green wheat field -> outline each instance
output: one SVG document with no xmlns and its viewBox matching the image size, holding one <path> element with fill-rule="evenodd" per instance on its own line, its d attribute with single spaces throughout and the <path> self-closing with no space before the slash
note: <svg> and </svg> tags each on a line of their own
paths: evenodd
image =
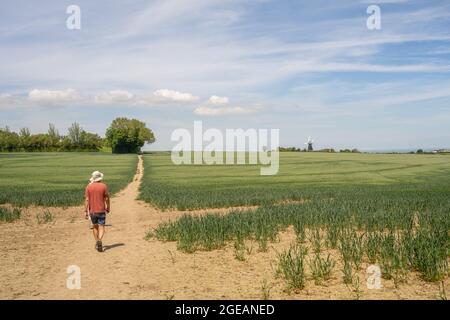
<svg viewBox="0 0 450 320">
<path fill-rule="evenodd" d="M 450 156 L 439 155 L 388 154 L 280 153 L 280 168 L 278 174 L 273 176 L 260 176 L 260 165 L 173 165 L 169 153 L 157 153 L 144 156 L 145 174 L 141 190 L 141 199 L 165 209 L 175 208 L 181 210 L 267 204 L 288 200 L 296 200 L 334 198 L 351 198 L 364 200 L 378 198 L 409 197 L 427 199 L 431 197 L 444 198 L 450 192 Z"/>
<path fill-rule="evenodd" d="M 83 202 L 84 190 L 93 171 L 98 170 L 105 173 L 105 180 L 108 184 L 111 193 L 115 193 L 127 185 L 135 174 L 137 159 L 135 155 L 114 155 L 103 153 L 46 153 L 0 153 L 0 204 L 8 203 L 19 206 L 35 205 L 46 206 L 63 206 L 78 205 Z"/>
<path fill-rule="evenodd" d="M 279 174 L 275 176 L 259 176 L 259 166 L 175 166 L 171 164 L 169 154 L 156 154 L 145 156 L 145 177 L 141 190 L 141 198 L 162 208 L 193 209 L 217 207 L 260 205 L 257 209 L 235 210 L 226 215 L 212 214 L 197 216 L 186 215 L 175 221 L 161 224 L 158 228 L 148 231 L 147 239 L 156 238 L 163 241 L 176 241 L 179 250 L 190 253 L 200 250 L 214 250 L 225 247 L 227 243 L 233 242 L 236 260 L 245 260 L 249 250 L 248 241 L 258 242 L 259 251 L 267 251 L 269 242 L 275 242 L 280 232 L 290 227 L 294 227 L 296 240 L 287 251 L 279 253 L 276 272 L 278 276 L 284 278 L 289 289 L 303 289 L 306 279 L 313 278 L 316 285 L 327 281 L 336 265 L 336 258 L 324 254 L 323 250 L 334 251 L 343 265 L 342 281 L 349 286 L 355 282 L 354 274 L 362 269 L 363 265 L 378 264 L 384 279 L 393 280 L 396 286 L 405 281 L 409 272 L 418 272 L 425 281 L 440 281 L 448 277 L 448 269 L 450 217 L 450 160 L 448 156 L 431 155 L 332 154 L 315 153 L 281 153 Z M 307 267 L 311 274 L 306 274 Z"/>
<path fill-rule="evenodd" d="M 285 280 L 289 289 L 303 289 L 306 279 L 314 279 L 316 285 L 328 280 L 339 259 L 343 283 L 354 283 L 354 273 L 371 264 L 379 264 L 384 279 L 393 279 L 396 286 L 406 280 L 409 272 L 416 272 L 426 281 L 435 282 L 447 279 L 450 250 L 450 155 L 380 154 L 280 153 L 280 171 L 276 176 L 259 176 L 260 165 L 174 165 L 168 152 L 158 152 L 143 156 L 145 169 L 139 197 L 170 215 L 170 210 L 190 210 L 240 206 L 227 214 L 209 213 L 199 216 L 185 215 L 148 230 L 145 238 L 176 242 L 179 251 L 190 253 L 200 250 L 214 250 L 233 244 L 235 259 L 244 261 L 249 253 L 248 242 L 257 243 L 258 251 L 266 251 L 270 242 L 276 242 L 280 233 L 291 227 L 295 233 L 295 241 L 288 250 L 278 253 L 276 273 Z M 18 153 L 14 154 L 0 154 L 0 202 L 16 205 L 16 209 L 0 208 L 0 221 L 11 222 L 20 218 L 20 206 L 34 205 L 55 206 L 80 205 L 83 200 L 83 191 L 92 170 L 103 171 L 113 194 L 130 182 L 136 169 L 137 157 L 132 155 L 122 156 L 98 153 L 40 153 L 32 154 Z M 324 251 L 336 253 L 331 256 Z"/>
</svg>

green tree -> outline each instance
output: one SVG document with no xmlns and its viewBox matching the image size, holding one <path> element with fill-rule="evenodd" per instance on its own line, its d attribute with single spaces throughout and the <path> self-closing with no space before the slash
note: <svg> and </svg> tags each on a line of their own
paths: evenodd
<svg viewBox="0 0 450 320">
<path fill-rule="evenodd" d="M 22 128 L 19 132 L 19 136 L 22 137 L 27 138 L 31 136 L 30 130 L 27 128 L 26 127 Z"/>
<path fill-rule="evenodd" d="M 60 146 L 59 151 L 74 151 L 74 148 L 71 140 L 68 136 L 64 136 L 66 137 L 63 137 L 60 143 Z"/>
<path fill-rule="evenodd" d="M 135 119 L 115 118 L 106 132 L 106 138 L 114 153 L 137 153 L 145 143 L 153 143 L 155 139 L 153 132 L 146 127 L 145 123 Z"/>
<path fill-rule="evenodd" d="M 71 126 L 68 130 L 68 137 L 71 142 L 71 143 L 75 148 L 81 148 L 81 139 L 82 131 L 83 131 L 80 125 L 76 122 L 71 125 Z"/>
<path fill-rule="evenodd" d="M 60 137 L 59 133 L 54 124 L 49 123 L 49 128 L 47 134 L 49 138 L 51 145 L 50 144 L 50 149 L 52 149 L 52 151 L 57 149 L 60 141 L 61 139 L 61 135 Z"/>
<path fill-rule="evenodd" d="M 102 138 L 97 134 L 91 133 L 82 130 L 81 137 L 82 150 L 93 151 L 98 151 L 102 148 L 103 142 Z"/>
<path fill-rule="evenodd" d="M 49 149 L 52 144 L 51 140 L 48 134 L 34 134 L 30 136 L 29 141 L 29 150 L 32 151 L 49 151 Z"/>
<path fill-rule="evenodd" d="M 19 131 L 20 148 L 26 151 L 32 151 L 30 148 L 30 140 L 31 134 L 29 129 L 25 127 Z"/>
<path fill-rule="evenodd" d="M 20 141 L 19 136 L 17 133 L 9 131 L 9 127 L 5 127 L 5 129 L 0 129 L 0 151 L 6 151 L 10 152 L 15 151 L 19 151 L 20 147 Z"/>
<path fill-rule="evenodd" d="M 97 134 L 92 133 L 81 130 L 78 134 L 78 128 L 74 131 L 77 134 L 71 137 L 69 136 L 64 137 L 60 142 L 59 151 L 98 151 L 102 148 L 103 144 L 103 139 Z M 76 139 L 73 138 L 76 137 Z"/>
</svg>

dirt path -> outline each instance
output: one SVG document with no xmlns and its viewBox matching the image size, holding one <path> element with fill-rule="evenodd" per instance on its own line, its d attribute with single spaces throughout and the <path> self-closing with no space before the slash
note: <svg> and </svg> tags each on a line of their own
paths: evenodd
<svg viewBox="0 0 450 320">
<path fill-rule="evenodd" d="M 56 221 L 46 225 L 35 224 L 32 216 L 17 223 L 0 225 L 2 249 L 0 267 L 0 298 L 37 299 L 110 299 L 133 298 L 142 299 L 201 298 L 213 297 L 218 298 L 232 297 L 217 284 L 230 285 L 223 280 L 222 272 L 228 272 L 228 268 L 223 268 L 226 259 L 234 260 L 233 256 L 227 258 L 216 253 L 205 253 L 189 255 L 178 252 L 175 243 L 162 243 L 155 240 L 147 241 L 143 239 L 148 229 L 170 219 L 175 219 L 186 212 L 167 212 L 159 211 L 144 203 L 136 200 L 143 172 L 142 158 L 140 158 L 136 174 L 132 182 L 123 190 L 114 196 L 111 203 L 112 211 L 107 218 L 107 229 L 104 239 L 105 252 L 99 253 L 94 250 L 94 241 L 86 221 L 82 219 L 83 207 L 75 207 L 64 209 L 51 208 Z M 66 286 L 67 268 L 74 265 L 81 269 L 81 290 L 69 290 Z M 204 267 L 208 269 L 210 281 L 204 272 Z M 195 211 L 191 214 L 201 214 L 205 211 Z M 209 263 L 215 264 L 212 268 L 208 268 Z M 216 274 L 216 267 L 222 270 Z M 206 280 L 210 285 L 201 284 Z M 209 210 L 219 212 L 225 210 Z"/>
<path fill-rule="evenodd" d="M 262 295 L 261 285 L 265 279 L 272 288 L 270 297 L 280 299 L 351 299 L 356 294 L 342 284 L 340 267 L 336 269 L 334 277 L 324 286 L 309 285 L 299 294 L 288 294 L 282 281 L 274 277 L 273 264 L 276 254 L 288 246 L 293 237 L 292 229 L 280 235 L 280 242 L 272 244 L 267 252 L 258 252 L 255 244 L 245 262 L 235 260 L 232 245 L 221 250 L 185 254 L 177 251 L 175 243 L 164 243 L 156 240 L 144 241 L 146 231 L 162 222 L 179 217 L 185 212 L 162 212 L 142 202 L 136 200 L 143 171 L 142 157 L 140 158 L 136 175 L 127 187 L 112 198 L 112 212 L 107 218 L 107 230 L 104 240 L 105 252 L 99 253 L 94 250 L 94 241 L 86 221 L 82 219 L 83 207 L 62 209 L 52 208 L 55 218 L 54 222 L 46 224 L 37 224 L 33 213 L 18 222 L 0 225 L 0 299 L 260 299 Z M 363 271 L 361 290 L 363 299 L 436 299 L 439 291 L 437 284 L 427 284 L 414 278 L 398 290 L 393 289 L 393 284 L 386 282 L 382 290 L 366 290 Z M 67 267 L 77 265 L 81 271 L 81 289 L 69 290 L 66 285 Z M 199 211 L 190 214 L 205 213 Z"/>
</svg>

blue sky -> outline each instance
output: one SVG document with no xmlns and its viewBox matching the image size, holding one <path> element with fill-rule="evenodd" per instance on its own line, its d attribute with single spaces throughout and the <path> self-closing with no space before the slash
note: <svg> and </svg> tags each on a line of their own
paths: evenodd
<svg viewBox="0 0 450 320">
<path fill-rule="evenodd" d="M 14 131 L 26 126 L 33 132 L 46 131 L 49 122 L 54 123 L 63 134 L 71 123 L 77 121 L 86 129 L 103 135 L 108 125 L 117 116 L 137 117 L 145 122 L 156 133 L 157 141 L 150 149 L 171 149 L 170 133 L 177 128 L 192 129 L 194 120 L 203 120 L 204 128 L 280 128 L 280 145 L 302 147 L 308 136 L 312 136 L 318 147 L 374 149 L 397 148 L 429 148 L 450 147 L 450 2 L 446 0 L 342 0 L 338 1 L 262 0 L 207 0 L 39 1 L 16 0 L 0 3 L 0 127 L 7 125 Z M 66 7 L 73 3 L 81 8 L 81 30 L 66 29 Z M 381 30 L 369 30 L 366 25 L 367 7 L 376 3 L 381 9 Z"/>
</svg>

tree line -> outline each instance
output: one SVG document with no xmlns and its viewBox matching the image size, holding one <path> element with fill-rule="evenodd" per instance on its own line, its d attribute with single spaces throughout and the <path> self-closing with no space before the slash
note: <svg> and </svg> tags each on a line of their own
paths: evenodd
<svg viewBox="0 0 450 320">
<path fill-rule="evenodd" d="M 327 148 L 315 150 L 313 151 L 308 151 L 305 147 L 304 149 L 293 147 L 280 147 L 278 148 L 279 152 L 315 152 L 330 153 L 334 153 L 336 152 L 335 149 L 331 148 Z M 359 153 L 361 152 L 357 149 L 340 149 L 339 152 L 342 153 Z"/>
<path fill-rule="evenodd" d="M 5 152 L 17 152 L 21 151 L 32 152 L 71 151 L 99 151 L 104 144 L 103 139 L 97 134 L 84 131 L 78 123 L 73 123 L 68 129 L 68 134 L 64 136 L 59 134 L 59 132 L 54 125 L 50 123 L 47 133 L 42 133 L 32 134 L 28 128 L 23 128 L 18 132 L 11 131 L 8 127 L 0 130 L 0 151 Z"/>
<path fill-rule="evenodd" d="M 75 122 L 69 127 L 66 135 L 61 135 L 54 125 L 50 123 L 46 133 L 42 133 L 32 134 L 28 128 L 23 128 L 18 132 L 11 131 L 8 127 L 0 128 L 0 152 L 52 152 L 83 151 L 98 152 L 104 147 L 110 147 L 113 153 L 137 153 L 145 143 L 153 143 L 155 139 L 153 132 L 144 125 L 146 124 L 136 119 L 116 118 L 107 130 L 105 138 L 100 137 L 98 134 L 85 131 L 79 124 Z"/>
</svg>

